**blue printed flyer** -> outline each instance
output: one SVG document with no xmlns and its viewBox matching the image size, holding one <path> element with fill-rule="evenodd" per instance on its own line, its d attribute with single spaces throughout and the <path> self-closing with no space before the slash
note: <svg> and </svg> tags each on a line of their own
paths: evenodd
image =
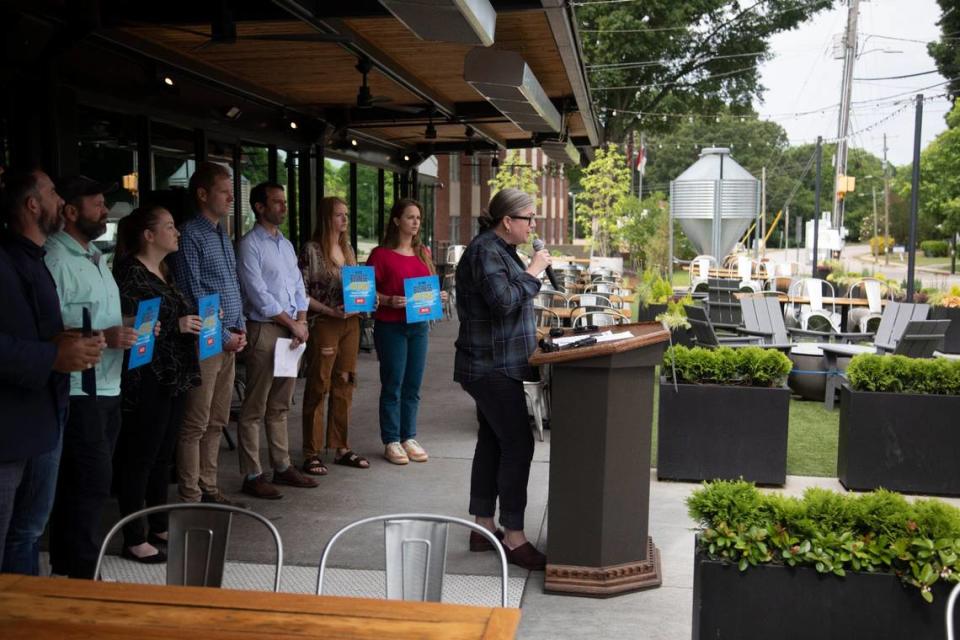
<svg viewBox="0 0 960 640">
<path fill-rule="evenodd" d="M 344 311 L 348 313 L 365 312 L 373 312 L 375 308 L 375 299 L 376 293 L 374 268 L 367 266 L 347 266 L 342 268 Z"/>
<path fill-rule="evenodd" d="M 409 278 L 404 280 L 404 286 L 406 302 L 406 322 L 411 323 L 439 320 L 442 318 L 442 308 L 440 294 L 439 279 L 436 275 L 416 278 Z"/>
<path fill-rule="evenodd" d="M 222 352 L 222 345 L 219 294 L 212 294 L 200 298 L 198 302 L 199 314 L 202 320 L 202 324 L 199 336 L 199 359 L 203 360 Z"/>
<path fill-rule="evenodd" d="M 130 350 L 128 368 L 131 370 L 151 362 L 155 344 L 155 336 L 154 332 L 159 313 L 161 298 L 157 297 L 151 299 L 143 300 L 139 302 L 134 324 L 137 335 L 136 341 Z"/>
</svg>

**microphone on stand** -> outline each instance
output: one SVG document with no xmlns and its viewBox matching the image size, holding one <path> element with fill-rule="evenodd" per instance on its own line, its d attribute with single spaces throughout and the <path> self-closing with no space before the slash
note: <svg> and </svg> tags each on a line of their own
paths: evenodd
<svg viewBox="0 0 960 640">
<path fill-rule="evenodd" d="M 558 284 L 552 266 L 548 265 L 545 271 L 548 278 L 553 288 L 558 291 L 562 290 Z M 535 238 L 532 243 L 533 249 L 536 251 L 540 251 L 544 249 L 544 242 L 539 238 Z"/>
</svg>

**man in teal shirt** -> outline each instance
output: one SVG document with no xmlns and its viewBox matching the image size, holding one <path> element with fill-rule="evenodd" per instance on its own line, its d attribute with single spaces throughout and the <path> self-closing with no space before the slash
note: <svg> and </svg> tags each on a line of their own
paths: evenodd
<svg viewBox="0 0 960 640">
<path fill-rule="evenodd" d="M 92 578 L 102 538 L 101 519 L 103 506 L 110 494 L 113 452 L 120 427 L 120 386 L 124 351 L 136 342 L 136 330 L 123 326 L 118 288 L 104 256 L 93 241 L 105 232 L 108 211 L 103 195 L 115 188 L 81 176 L 58 180 L 57 188 L 65 202 L 63 210 L 64 229 L 50 237 L 46 244 L 45 262 L 56 283 L 65 327 L 82 328 L 84 307 L 89 310 L 92 330 L 103 332 L 107 347 L 95 368 L 96 394 L 85 393 L 81 372 L 71 373 L 69 415 L 65 429 L 57 489 L 50 521 L 50 560 L 53 573 L 78 578 Z"/>
</svg>

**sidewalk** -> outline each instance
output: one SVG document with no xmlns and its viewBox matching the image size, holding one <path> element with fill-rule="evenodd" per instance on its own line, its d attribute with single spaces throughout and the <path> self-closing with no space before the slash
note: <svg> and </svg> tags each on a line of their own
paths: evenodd
<svg viewBox="0 0 960 640">
<path fill-rule="evenodd" d="M 316 489 L 283 488 L 283 500 L 259 501 L 241 495 L 237 454 L 222 448 L 220 462 L 220 487 L 229 497 L 251 502 L 251 507 L 271 519 L 280 531 L 284 547 L 283 590 L 312 592 L 322 547 L 339 527 L 363 517 L 394 512 L 432 512 L 468 518 L 467 509 L 470 471 L 477 424 L 472 401 L 451 379 L 457 321 L 440 322 L 432 332 L 427 370 L 422 391 L 418 439 L 431 455 L 428 463 L 393 466 L 382 459 L 377 423 L 378 372 L 375 354 L 361 354 L 350 434 L 353 449 L 370 459 L 371 469 L 361 470 L 334 465 L 329 455 L 324 458 L 331 470 Z M 576 638 L 638 638 L 688 640 L 691 633 L 694 526 L 687 516 L 684 500 L 698 485 L 690 483 L 658 482 L 651 471 L 650 532 L 661 553 L 663 585 L 659 588 L 603 599 L 550 595 L 543 594 L 543 574 L 510 567 L 511 589 L 523 608 L 519 638 L 541 640 Z M 361 594 L 382 584 L 382 528 L 343 541 L 331 563 L 341 571 L 342 586 L 333 593 Z M 468 553 L 466 534 L 452 529 L 448 572 L 467 576 L 452 587 L 464 591 L 498 591 L 488 577 L 498 574 L 493 554 Z M 548 430 L 545 443 L 537 442 L 529 485 L 525 533 L 539 547 L 545 550 L 548 467 L 550 447 Z M 271 563 L 273 552 L 259 532 L 238 524 L 231 545 L 231 559 L 236 563 Z M 842 490 L 836 478 L 789 477 L 785 492 L 799 494 L 810 485 Z M 299 403 L 290 416 L 290 441 L 294 462 L 301 462 Z M 111 558 L 111 566 L 142 567 L 129 562 Z M 104 524 L 115 522 L 117 514 L 113 503 Z M 302 380 L 295 401 L 302 400 Z M 346 584 L 363 581 L 367 586 Z"/>
</svg>

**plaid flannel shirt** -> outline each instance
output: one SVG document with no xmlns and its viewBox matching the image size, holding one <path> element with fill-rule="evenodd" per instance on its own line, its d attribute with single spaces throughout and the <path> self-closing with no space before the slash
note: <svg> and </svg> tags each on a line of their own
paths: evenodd
<svg viewBox="0 0 960 640">
<path fill-rule="evenodd" d="M 536 330 L 532 299 L 541 289 L 541 281 L 525 272 L 525 268 L 515 249 L 492 231 L 485 231 L 477 236 L 466 249 L 456 269 L 456 290 L 457 310 L 460 324 L 455 357 L 454 380 L 458 382 L 475 381 L 495 371 L 517 380 L 530 380 L 535 377 L 527 360 L 536 348 Z"/>
<path fill-rule="evenodd" d="M 179 250 L 171 256 L 177 286 L 192 308 L 196 309 L 199 298 L 215 293 L 219 293 L 222 312 L 222 339 L 225 344 L 231 337 L 230 328 L 245 329 L 245 319 L 243 315 L 241 294 L 239 285 L 234 247 L 222 224 L 215 225 L 202 215 L 198 214 L 180 226 Z"/>
</svg>

